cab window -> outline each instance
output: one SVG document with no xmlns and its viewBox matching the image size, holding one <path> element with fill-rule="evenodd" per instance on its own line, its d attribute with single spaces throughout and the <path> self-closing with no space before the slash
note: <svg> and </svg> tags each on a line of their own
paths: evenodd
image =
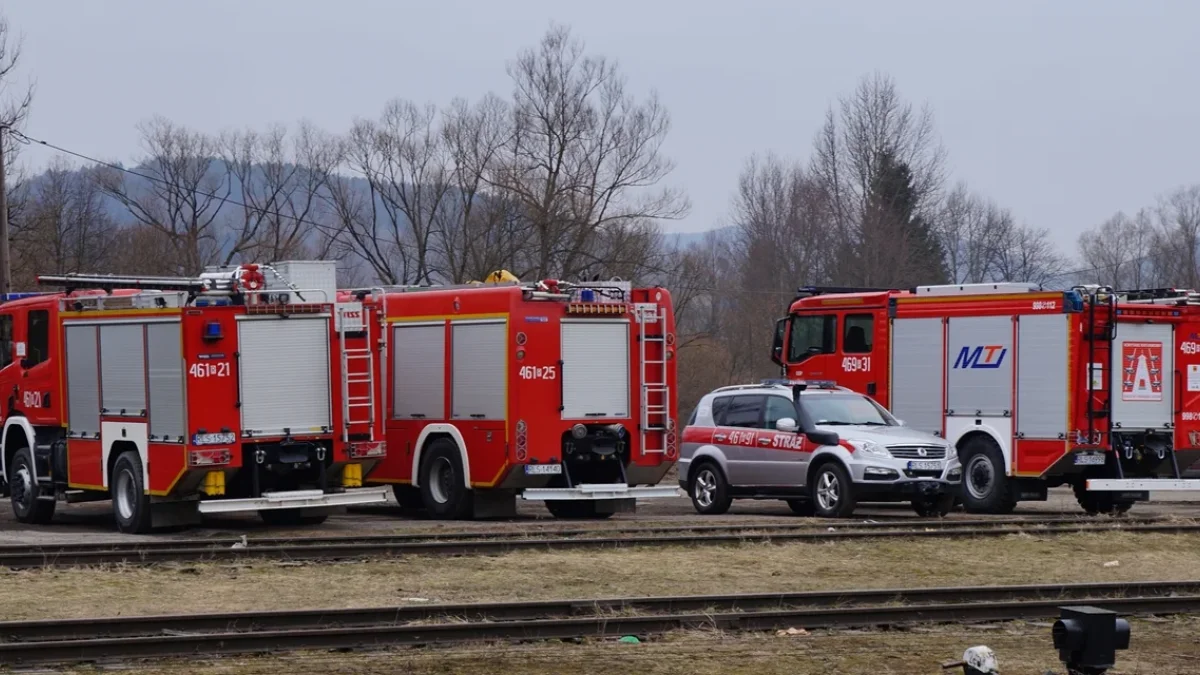
<svg viewBox="0 0 1200 675">
<path fill-rule="evenodd" d="M 748 428 L 759 428 L 764 405 L 763 396 L 736 396 L 731 398 L 728 408 L 724 411 L 722 426 Z"/>
<path fill-rule="evenodd" d="M 12 339 L 13 333 L 13 316 L 9 314 L 7 315 L 0 315 L 0 368 L 6 367 L 12 363 L 13 359 Z"/>
<path fill-rule="evenodd" d="M 836 347 L 835 343 L 837 334 L 837 316 L 831 315 L 798 315 L 793 317 L 790 338 L 789 361 L 793 363 L 799 362 L 814 355 L 833 353 Z"/>
<path fill-rule="evenodd" d="M 849 354 L 860 354 L 871 353 L 873 346 L 873 314 L 852 314 L 845 316 L 843 342 L 843 352 Z"/>
<path fill-rule="evenodd" d="M 778 421 L 785 418 L 796 419 L 796 411 L 793 402 L 789 399 L 779 396 L 769 396 L 767 400 L 764 423 L 764 428 L 774 430 Z"/>
<path fill-rule="evenodd" d="M 27 325 L 27 346 L 26 357 L 31 367 L 46 361 L 48 357 L 49 343 L 49 310 L 33 310 L 28 312 Z"/>
<path fill-rule="evenodd" d="M 716 397 L 712 402 L 712 417 L 714 426 L 720 426 L 724 424 L 724 414 L 728 408 L 731 396 Z"/>
</svg>

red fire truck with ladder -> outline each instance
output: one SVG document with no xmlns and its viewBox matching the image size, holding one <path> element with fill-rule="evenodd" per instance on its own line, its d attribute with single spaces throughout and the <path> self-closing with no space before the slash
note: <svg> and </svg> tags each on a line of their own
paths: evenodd
<svg viewBox="0 0 1200 675">
<path fill-rule="evenodd" d="M 828 379 L 876 398 L 909 426 L 945 437 L 956 446 L 964 469 L 962 499 L 969 511 L 989 513 L 1009 513 L 1020 500 L 1046 500 L 1049 487 L 1071 485 L 1081 506 L 1090 513 L 1123 512 L 1153 491 L 1198 490 L 1200 481 L 1181 477 L 1200 456 L 1200 302 L 1188 292 L 1169 290 L 1119 292 L 1098 286 L 1080 286 L 1068 291 L 1046 291 L 1027 283 L 922 286 L 909 290 L 804 287 L 776 327 L 772 358 L 790 378 Z"/>
<path fill-rule="evenodd" d="M 299 289 L 284 273 L 312 262 L 214 269 L 196 278 L 83 275 L 41 276 L 39 282 L 65 291 L 15 296 L 0 304 L 0 392 L 4 399 L 0 468 L 17 520 L 27 523 L 49 523 L 58 504 L 112 499 L 116 523 L 123 532 L 145 532 L 157 526 L 196 523 L 202 514 L 257 512 L 270 524 L 320 523 L 334 507 L 387 501 L 385 490 L 361 488 L 363 474 L 387 454 L 381 427 L 368 404 L 357 413 L 345 388 L 374 380 L 370 352 L 347 347 L 348 336 L 362 334 L 361 307 L 357 326 L 339 320 L 355 308 L 334 303 L 336 282 L 323 289 Z"/>
<path fill-rule="evenodd" d="M 674 319 L 669 291 L 662 288 L 634 288 L 626 281 L 572 283 L 550 280 L 524 284 L 507 272 L 495 272 L 483 284 L 345 290 L 340 299 L 359 301 L 378 335 L 372 335 L 382 363 L 380 415 L 386 422 L 387 455 L 366 478 L 366 484 L 391 484 L 401 505 L 426 509 L 434 518 L 507 517 L 515 514 L 516 497 L 543 501 L 555 517 L 600 518 L 635 508 L 635 499 L 679 496 L 678 486 L 658 484 L 678 457 Z"/>
</svg>

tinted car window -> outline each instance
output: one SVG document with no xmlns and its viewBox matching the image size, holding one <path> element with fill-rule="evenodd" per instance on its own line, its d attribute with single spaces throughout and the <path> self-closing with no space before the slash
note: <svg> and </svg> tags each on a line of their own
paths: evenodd
<svg viewBox="0 0 1200 675">
<path fill-rule="evenodd" d="M 873 345 L 873 317 L 869 314 L 855 314 L 846 316 L 845 323 L 845 332 L 843 338 L 843 351 L 848 354 L 871 353 Z"/>
<path fill-rule="evenodd" d="M 730 397 L 727 396 L 715 398 L 712 403 L 712 410 L 713 424 L 716 426 L 720 426 L 724 424 L 723 418 L 725 412 L 728 408 Z"/>
<path fill-rule="evenodd" d="M 883 408 L 868 397 L 856 394 L 847 393 L 845 394 L 813 394 L 802 398 L 804 407 L 815 423 L 829 425 L 895 425 L 895 420 Z"/>
<path fill-rule="evenodd" d="M 723 417 L 722 426 L 752 428 L 759 428 L 763 410 L 764 396 L 737 396 L 729 398 L 732 399 Z"/>
<path fill-rule="evenodd" d="M 766 412 L 763 426 L 767 429 L 775 429 L 776 424 L 780 419 L 787 418 L 796 419 L 796 412 L 792 401 L 781 396 L 768 396 L 766 406 Z"/>
</svg>

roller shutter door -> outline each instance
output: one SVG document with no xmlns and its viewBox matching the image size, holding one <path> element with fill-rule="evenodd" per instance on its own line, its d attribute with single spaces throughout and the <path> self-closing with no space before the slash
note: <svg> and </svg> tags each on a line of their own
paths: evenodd
<svg viewBox="0 0 1200 675">
<path fill-rule="evenodd" d="M 243 431 L 257 435 L 300 434 L 326 431 L 331 428 L 331 399 L 329 342 L 331 326 L 328 316 L 294 316 L 284 319 L 249 319 L 239 321 L 239 361 L 243 424 Z"/>
</svg>

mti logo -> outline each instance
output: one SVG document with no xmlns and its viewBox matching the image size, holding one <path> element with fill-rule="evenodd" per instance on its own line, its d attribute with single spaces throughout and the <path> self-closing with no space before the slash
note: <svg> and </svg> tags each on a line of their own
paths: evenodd
<svg viewBox="0 0 1200 675">
<path fill-rule="evenodd" d="M 954 364 L 953 369 L 969 368 L 974 369 L 995 369 L 1000 367 L 1008 350 L 1000 345 L 984 345 L 976 347 L 964 346 L 961 350 Z"/>
</svg>

